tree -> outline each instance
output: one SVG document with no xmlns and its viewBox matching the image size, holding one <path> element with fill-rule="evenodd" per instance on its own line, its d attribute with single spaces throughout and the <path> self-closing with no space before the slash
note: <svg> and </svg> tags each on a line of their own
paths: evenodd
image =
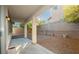
<svg viewBox="0 0 79 59">
<path fill-rule="evenodd" d="M 77 5 L 74 5 L 70 6 L 65 6 L 63 7 L 64 11 L 64 19 L 66 22 L 75 23 L 79 23 L 79 6 Z"/>
</svg>

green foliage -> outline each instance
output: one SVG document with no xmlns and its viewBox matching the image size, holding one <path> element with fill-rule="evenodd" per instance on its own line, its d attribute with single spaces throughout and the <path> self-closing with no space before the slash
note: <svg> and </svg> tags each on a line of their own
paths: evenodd
<svg viewBox="0 0 79 59">
<path fill-rule="evenodd" d="M 46 22 L 42 20 L 37 20 L 37 25 L 40 26 L 38 25 L 42 25 Z M 30 21 L 29 23 L 28 21 L 27 27 L 28 29 L 32 29 L 32 21 Z"/>
<path fill-rule="evenodd" d="M 24 29 L 22 28 L 24 28 L 24 24 L 20 24 L 20 28 Z"/>
<path fill-rule="evenodd" d="M 30 21 L 27 25 L 28 30 L 29 29 L 32 29 L 32 21 Z"/>
<path fill-rule="evenodd" d="M 37 20 L 38 27 L 40 25 L 46 24 L 45 23 L 45 21 L 43 20 Z"/>
<path fill-rule="evenodd" d="M 65 6 L 63 7 L 64 11 L 64 19 L 66 22 L 73 23 L 79 23 L 79 6 L 77 5 L 73 5 L 69 6 Z"/>
</svg>

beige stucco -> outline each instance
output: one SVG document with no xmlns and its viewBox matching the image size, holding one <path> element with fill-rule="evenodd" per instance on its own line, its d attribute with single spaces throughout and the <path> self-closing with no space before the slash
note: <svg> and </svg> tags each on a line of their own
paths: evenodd
<svg viewBox="0 0 79 59">
<path fill-rule="evenodd" d="M 1 8 L 1 29 L 2 33 L 1 40 L 1 53 L 3 53 L 3 54 L 8 52 L 6 52 L 6 48 L 7 44 L 6 46 L 7 43 L 6 42 L 8 34 L 7 31 L 8 33 L 7 29 L 8 31 L 7 25 L 6 27 L 7 22 L 5 17 L 7 16 L 6 11 L 6 7 L 4 6 L 0 6 Z"/>
<path fill-rule="evenodd" d="M 37 18 L 33 17 L 32 22 L 32 43 L 35 44 L 37 43 L 37 28 L 36 23 L 36 19 Z"/>
</svg>

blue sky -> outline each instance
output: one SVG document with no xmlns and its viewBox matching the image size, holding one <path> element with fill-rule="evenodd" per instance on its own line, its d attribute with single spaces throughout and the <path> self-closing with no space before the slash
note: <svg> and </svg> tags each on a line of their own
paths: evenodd
<svg viewBox="0 0 79 59">
<path fill-rule="evenodd" d="M 43 20 L 47 21 L 48 19 L 51 15 L 50 10 L 47 10 L 44 12 L 39 16 L 37 17 L 40 18 L 42 20 Z"/>
<path fill-rule="evenodd" d="M 51 10 L 49 9 L 45 11 L 39 16 L 37 17 L 40 18 L 42 20 L 43 20 L 47 21 L 48 19 L 52 14 L 53 13 L 49 11 Z M 51 7 L 54 9 L 55 11 L 58 7 L 59 6 L 55 5 Z"/>
</svg>

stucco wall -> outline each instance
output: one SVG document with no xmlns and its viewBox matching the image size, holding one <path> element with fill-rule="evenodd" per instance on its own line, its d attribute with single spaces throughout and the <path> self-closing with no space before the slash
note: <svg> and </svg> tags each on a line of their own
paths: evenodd
<svg viewBox="0 0 79 59">
<path fill-rule="evenodd" d="M 7 11 L 6 13 L 7 9 L 6 6 L 0 6 L 1 8 L 1 53 L 6 53 L 7 44 L 8 34 L 8 33 L 7 20 L 5 18 L 7 15 Z"/>
<path fill-rule="evenodd" d="M 0 54 L 1 52 L 1 5 L 0 7 Z"/>
</svg>

